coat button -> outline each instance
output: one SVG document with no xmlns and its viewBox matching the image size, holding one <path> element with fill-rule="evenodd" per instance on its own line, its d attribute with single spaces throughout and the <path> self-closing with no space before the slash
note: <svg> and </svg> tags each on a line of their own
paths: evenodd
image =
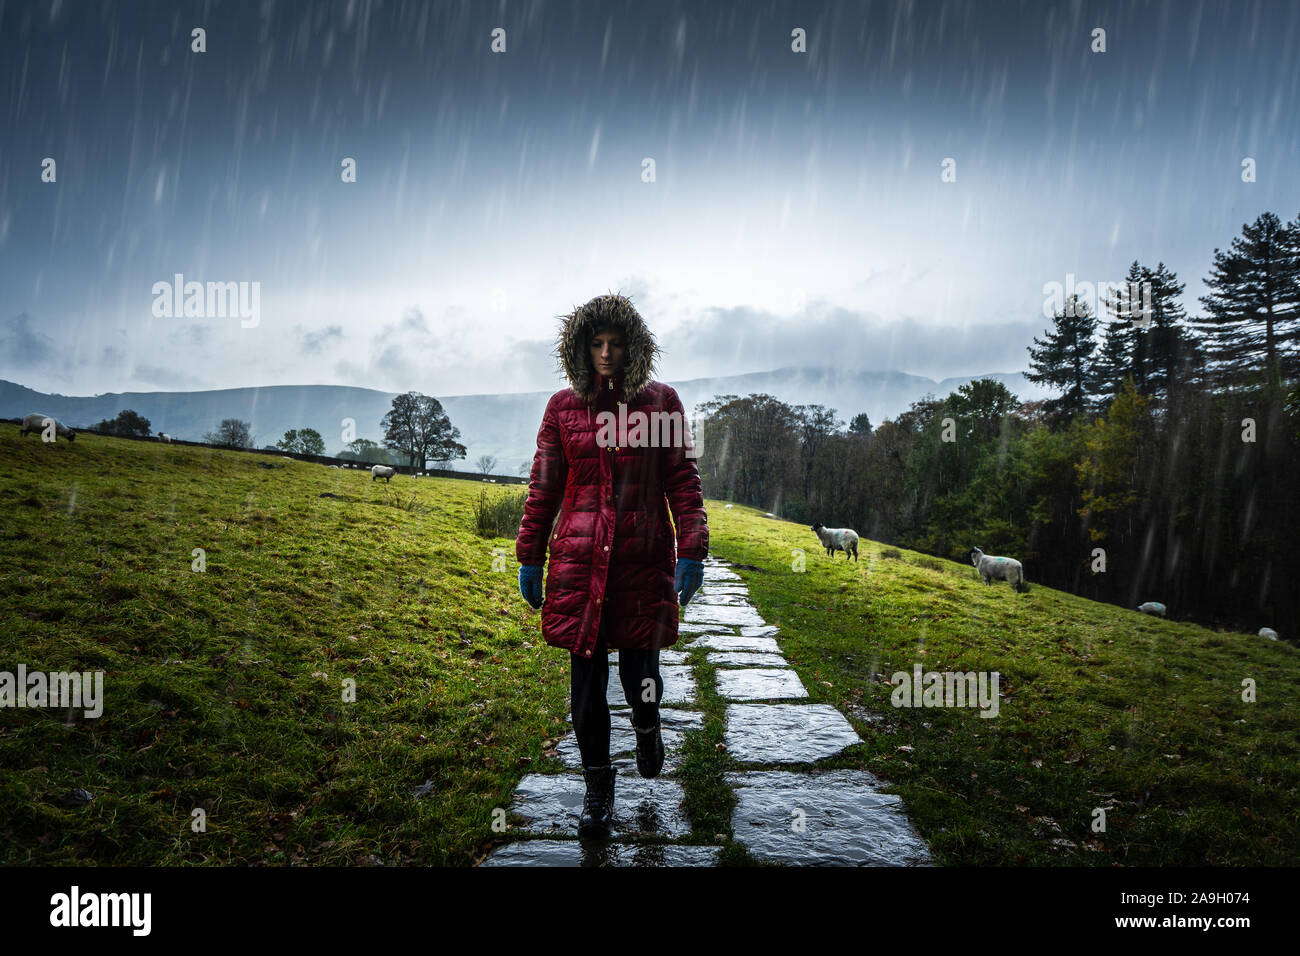
<svg viewBox="0 0 1300 956">
<path fill-rule="evenodd" d="M 610 549 L 608 545 L 607 545 L 602 549 L 605 551 L 609 551 Z"/>
</svg>

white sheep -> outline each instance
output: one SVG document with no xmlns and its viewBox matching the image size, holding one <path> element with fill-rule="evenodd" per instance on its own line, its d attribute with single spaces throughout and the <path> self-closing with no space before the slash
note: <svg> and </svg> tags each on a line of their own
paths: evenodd
<svg viewBox="0 0 1300 956">
<path fill-rule="evenodd" d="M 1279 640 L 1278 632 L 1271 628 L 1263 627 L 1258 631 L 1258 636 L 1268 638 L 1275 641 Z"/>
<path fill-rule="evenodd" d="M 831 529 L 824 527 L 820 522 L 811 526 L 811 530 L 818 536 L 831 559 L 836 550 L 841 550 L 845 552 L 847 562 L 851 553 L 854 560 L 858 560 L 858 549 L 859 537 L 855 531 L 845 528 Z"/>
<path fill-rule="evenodd" d="M 396 473 L 394 467 L 375 464 L 371 470 L 373 481 L 379 478 L 384 478 L 388 482 Z"/>
<path fill-rule="evenodd" d="M 159 441 L 166 442 L 170 442 L 173 440 L 172 436 L 165 433 L 159 432 L 157 437 Z"/>
<path fill-rule="evenodd" d="M 986 555 L 980 548 L 976 547 L 969 552 L 970 560 L 979 573 L 986 585 L 990 585 L 993 579 L 1005 580 L 1012 585 L 1017 592 L 1023 592 L 1025 588 L 1024 570 L 1021 562 L 1013 558 Z"/>
<path fill-rule="evenodd" d="M 20 430 L 20 437 L 24 437 L 31 432 L 43 433 L 45 429 L 44 421 L 53 420 L 51 416 L 35 413 L 25 415 Z M 75 431 L 55 419 L 55 442 L 60 435 L 71 441 L 75 441 Z"/>
<path fill-rule="evenodd" d="M 1136 608 L 1137 612 L 1161 617 L 1165 617 L 1167 612 L 1167 606 L 1160 602 L 1145 602 Z"/>
</svg>

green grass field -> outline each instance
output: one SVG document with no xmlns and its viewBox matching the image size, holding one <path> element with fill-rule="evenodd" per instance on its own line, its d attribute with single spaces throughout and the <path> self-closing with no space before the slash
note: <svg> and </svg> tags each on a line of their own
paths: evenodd
<svg viewBox="0 0 1300 956">
<path fill-rule="evenodd" d="M 986 587 L 973 567 L 863 541 L 858 565 L 826 558 L 812 532 L 737 506 L 719 514 L 710 544 L 722 557 L 765 569 L 741 572 L 764 619 L 781 627 L 783 650 L 815 700 L 833 704 L 847 715 L 866 742 L 822 765 L 867 768 L 892 784 L 941 863 L 969 865 L 1293 865 L 1300 856 L 1300 762 L 1298 754 L 1300 651 L 1283 642 L 1161 620 L 1036 585 L 1019 595 L 1002 581 Z M 893 707 L 890 676 L 920 663 L 925 671 L 998 671 L 1003 696 L 997 718 L 981 718 L 975 709 Z M 792 572 L 793 549 L 807 549 L 803 573 Z M 1255 682 L 1256 702 L 1243 702 L 1245 679 Z M 1105 833 L 1092 829 L 1097 808 L 1105 810 Z"/>
<path fill-rule="evenodd" d="M 485 486 L 478 482 L 400 477 L 387 486 L 367 474 L 259 455 L 82 436 L 73 445 L 18 438 L 16 425 L 0 423 L 4 620 L 0 670 L 104 670 L 105 712 L 97 720 L 41 709 L 0 709 L 0 864 L 471 864 L 499 837 L 491 823 L 523 773 L 559 767 L 545 758 L 566 728 L 567 654 L 542 643 L 536 613 L 517 596 L 512 540 L 478 537 L 471 507 Z M 1124 865 L 1293 863 L 1300 843 L 1295 687 L 1300 655 L 1291 645 L 1152 619 L 1036 586 L 1025 596 L 981 584 L 973 569 L 862 541 L 860 565 L 825 559 L 809 529 L 710 501 L 713 554 L 764 569 L 742 573 L 763 616 L 782 627 L 783 648 L 814 698 L 844 710 L 867 742 L 819 766 L 866 767 L 895 787 L 941 863 Z M 722 708 L 703 666 L 700 699 L 706 725 L 687 740 L 682 776 L 700 840 L 729 833 L 728 757 L 720 750 Z M 928 670 L 998 670 L 1004 694 L 998 719 L 981 719 L 974 710 L 893 708 L 887 676 L 918 661 Z M 63 806 L 60 798 L 75 787 L 94 795 L 87 806 Z M 1241 701 L 1243 678 L 1257 682 L 1258 703 Z M 1097 806 L 1107 809 L 1106 833 L 1090 830 Z M 791 570 L 795 548 L 807 550 L 805 571 Z M 744 850 L 729 845 L 724 861 L 746 863 Z M 206 832 L 192 830 L 195 809 L 206 812 Z M 355 702 L 343 701 L 347 680 L 355 682 Z"/>
</svg>

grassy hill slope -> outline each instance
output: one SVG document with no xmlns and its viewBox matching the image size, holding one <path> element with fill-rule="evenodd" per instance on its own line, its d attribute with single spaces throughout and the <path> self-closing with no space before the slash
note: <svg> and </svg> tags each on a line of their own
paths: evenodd
<svg viewBox="0 0 1300 956">
<path fill-rule="evenodd" d="M 844 710 L 866 741 L 830 765 L 867 768 L 891 782 L 942 862 L 969 864 L 1175 865 L 1294 864 L 1300 853 L 1300 763 L 1298 751 L 1300 654 L 1292 644 L 1153 618 L 1037 585 L 1019 595 L 1002 582 L 986 588 L 972 567 L 862 541 L 859 565 L 826 558 L 812 531 L 738 506 L 710 510 L 713 551 L 764 571 L 740 571 L 763 618 L 781 627 L 782 646 L 814 698 Z M 891 674 L 912 671 L 917 662 L 926 671 L 998 671 L 1002 696 L 997 718 L 981 718 L 975 709 L 894 707 Z M 1243 702 L 1244 679 L 1255 682 L 1256 703 Z M 794 572 L 795 548 L 807 551 L 803 573 Z M 1093 831 L 1097 808 L 1105 810 L 1105 832 Z"/>
<path fill-rule="evenodd" d="M 471 863 L 493 839 L 492 816 L 524 773 L 547 767 L 566 712 L 568 657 L 540 640 L 538 617 L 516 595 L 513 542 L 475 535 L 470 506 L 485 486 L 465 481 L 399 478 L 387 487 L 366 474 L 241 453 L 123 441 L 91 435 L 49 446 L 5 423 L 0 428 L 4 623 L 0 670 L 105 670 L 105 711 L 97 720 L 34 709 L 0 709 L 0 863 L 199 864 Z M 1292 646 L 1148 618 L 1039 587 L 1024 595 L 981 585 L 973 569 L 863 542 L 860 566 L 825 559 L 808 529 L 710 501 L 714 554 L 765 570 L 741 570 L 764 617 L 781 626 L 784 650 L 814 697 L 843 709 L 867 741 L 824 765 L 867 767 L 894 785 L 942 863 L 1292 863 L 1300 827 L 1295 734 L 1300 656 Z M 730 795 L 720 788 L 727 762 L 711 668 L 700 666 L 705 729 L 688 739 L 683 767 L 689 809 L 704 840 L 727 831 Z M 920 661 L 926 669 L 997 670 L 1002 674 L 1001 716 L 990 721 L 969 710 L 893 708 L 887 677 Z M 74 787 L 94 795 L 89 805 L 62 805 Z M 1258 703 L 1241 702 L 1241 680 L 1258 684 Z M 1090 830 L 1095 807 L 1107 808 L 1107 832 Z M 795 547 L 808 551 L 803 573 L 790 569 Z M 206 833 L 191 829 L 196 808 L 207 813 Z M 355 680 L 355 702 L 343 702 L 344 679 Z"/>
<path fill-rule="evenodd" d="M 0 489 L 5 560 L 0 570 L 6 626 L 0 669 L 105 670 L 105 711 L 97 720 L 29 709 L 0 711 L 0 863 L 360 863 L 469 863 L 490 837 L 492 808 L 507 806 L 515 782 L 563 728 L 568 660 L 541 642 L 537 616 L 516 595 L 512 541 L 479 539 L 472 531 L 470 502 L 484 486 L 464 481 L 399 478 L 388 486 L 364 473 L 241 453 L 130 442 L 91 435 L 49 446 L 6 425 L 0 427 Z M 75 787 L 95 795 L 85 807 L 63 808 L 58 799 Z M 207 833 L 190 829 L 195 807 L 207 811 Z M 343 703 L 343 679 L 356 681 L 355 703 Z M 206 571 L 191 570 L 197 548 L 205 549 Z M 493 571 L 493 546 L 509 557 Z M 412 796 L 428 780 L 433 792 Z"/>
</svg>

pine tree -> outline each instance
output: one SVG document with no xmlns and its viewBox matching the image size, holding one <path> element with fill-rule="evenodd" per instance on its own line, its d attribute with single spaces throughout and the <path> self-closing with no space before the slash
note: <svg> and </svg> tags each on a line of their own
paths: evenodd
<svg viewBox="0 0 1300 956">
<path fill-rule="evenodd" d="M 1045 341 L 1035 337 L 1030 348 L 1030 370 L 1024 374 L 1029 381 L 1063 390 L 1064 394 L 1045 403 L 1045 411 L 1059 424 L 1067 424 L 1075 418 L 1089 412 L 1092 407 L 1091 397 L 1097 393 L 1096 372 L 1094 365 L 1096 317 L 1075 294 L 1065 302 L 1063 311 L 1053 316 L 1054 328 L 1047 331 Z"/>
<path fill-rule="evenodd" d="M 1188 382 L 1198 351 L 1196 339 L 1188 332 L 1186 315 L 1178 299 L 1185 287 L 1161 261 L 1154 271 L 1133 261 L 1127 277 L 1127 288 L 1123 294 L 1105 299 L 1104 304 L 1112 317 L 1107 326 L 1098 366 L 1099 394 L 1109 397 L 1118 394 L 1126 380 L 1131 378 L 1138 393 L 1160 405 L 1167 403 Z"/>
<path fill-rule="evenodd" d="M 872 428 L 868 414 L 863 412 L 853 416 L 848 426 L 849 433 L 860 437 L 870 437 Z"/>
<path fill-rule="evenodd" d="M 1284 225 L 1274 213 L 1263 213 L 1251 224 L 1244 225 L 1242 235 L 1234 239 L 1229 253 L 1215 249 L 1214 265 L 1206 282 L 1212 293 L 1199 299 L 1209 313 L 1195 323 L 1202 332 L 1210 371 L 1221 385 L 1239 385 L 1261 380 L 1272 390 L 1279 390 L 1282 381 L 1293 381 L 1300 372 L 1300 219 Z"/>
<path fill-rule="evenodd" d="M 1155 271 L 1143 269 L 1143 281 L 1151 283 L 1151 325 L 1148 331 L 1149 339 L 1148 357 L 1150 368 L 1148 375 L 1152 395 L 1159 403 L 1172 404 L 1177 396 L 1189 383 L 1191 372 L 1196 365 L 1200 349 L 1198 340 L 1190 330 L 1188 319 L 1179 299 L 1186 285 L 1178 282 L 1176 274 L 1166 268 L 1164 262 L 1159 262 Z"/>
<path fill-rule="evenodd" d="M 1102 404 L 1120 392 L 1126 380 L 1132 379 L 1139 394 L 1148 394 L 1148 340 L 1142 329 L 1134 322 L 1133 309 L 1138 305 L 1123 296 L 1108 296 L 1101 299 L 1102 304 L 1111 317 L 1106 326 L 1096 371 L 1096 395 Z M 1136 289 L 1143 279 L 1144 271 L 1136 260 L 1130 266 L 1126 280 L 1129 290 Z"/>
</svg>

